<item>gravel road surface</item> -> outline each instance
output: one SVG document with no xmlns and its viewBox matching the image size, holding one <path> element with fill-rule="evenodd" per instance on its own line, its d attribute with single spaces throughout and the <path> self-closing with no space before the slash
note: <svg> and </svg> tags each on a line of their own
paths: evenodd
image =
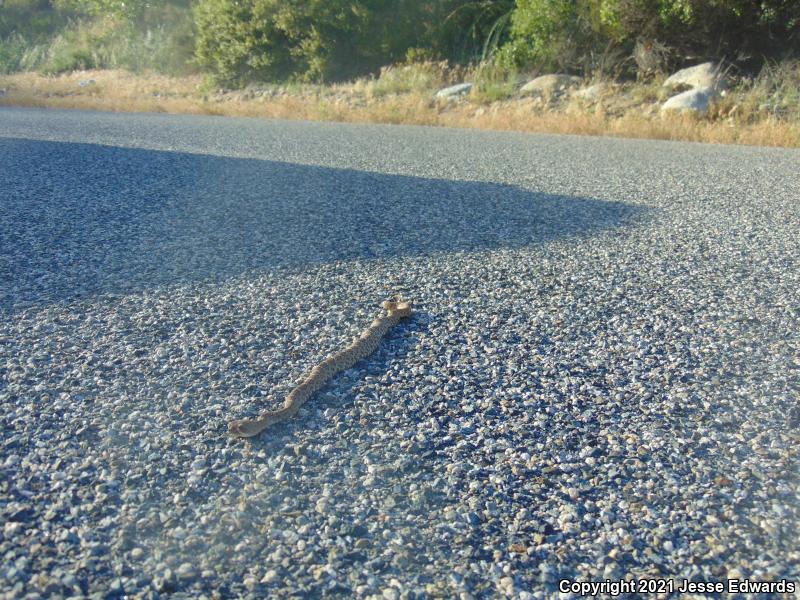
<svg viewBox="0 0 800 600">
<path fill-rule="evenodd" d="M 798 448 L 800 444 L 800 151 L 677 143 L 401 127 L 2 108 L 0 114 L 0 594 L 8 598 L 93 597 L 578 598 L 569 582 L 620 582 L 653 589 L 731 579 L 748 586 L 800 584 Z M 394 292 L 413 300 L 417 313 L 391 331 L 377 352 L 328 383 L 293 419 L 250 441 L 229 438 L 225 422 L 279 406 L 298 378 L 365 328 Z"/>
</svg>

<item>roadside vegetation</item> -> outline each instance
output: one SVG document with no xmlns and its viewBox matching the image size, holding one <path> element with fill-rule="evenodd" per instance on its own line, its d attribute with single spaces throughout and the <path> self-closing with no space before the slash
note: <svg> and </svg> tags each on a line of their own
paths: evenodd
<svg viewBox="0 0 800 600">
<path fill-rule="evenodd" d="M 800 3 L 767 0 L 757 3 L 741 0 L 348 0 L 161 0 L 5 0 L 0 7 L 0 103 L 4 104 L 418 124 L 791 146 L 800 147 Z M 672 93 L 661 85 L 670 71 L 709 60 L 721 64 L 729 85 L 702 115 L 662 115 L 656 107 Z M 546 72 L 579 76 L 583 88 L 602 83 L 590 98 L 569 92 L 532 96 L 519 92 L 525 82 Z M 435 99 L 437 90 L 463 81 L 473 84 L 467 95 L 449 99 Z"/>
</svg>

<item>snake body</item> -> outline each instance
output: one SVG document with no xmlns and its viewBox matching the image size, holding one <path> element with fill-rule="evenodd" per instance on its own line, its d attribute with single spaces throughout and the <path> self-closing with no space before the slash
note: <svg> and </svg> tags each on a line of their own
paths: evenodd
<svg viewBox="0 0 800 600">
<path fill-rule="evenodd" d="M 403 318 L 409 316 L 412 312 L 411 303 L 397 299 L 382 303 L 384 312 L 346 348 L 330 356 L 313 368 L 298 386 L 293 389 L 286 399 L 283 407 L 277 410 L 264 412 L 256 419 L 236 420 L 229 422 L 229 434 L 238 437 L 251 437 L 257 435 L 271 425 L 288 419 L 295 415 L 303 404 L 316 392 L 335 375 L 342 371 L 350 368 L 359 361 L 375 351 L 384 335 Z"/>
</svg>

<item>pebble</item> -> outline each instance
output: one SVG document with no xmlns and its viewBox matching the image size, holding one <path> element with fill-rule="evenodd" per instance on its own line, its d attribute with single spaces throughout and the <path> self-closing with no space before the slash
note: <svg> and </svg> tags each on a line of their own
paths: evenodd
<svg viewBox="0 0 800 600">
<path fill-rule="evenodd" d="M 269 569 L 271 570 L 267 570 L 260 581 L 263 583 L 268 584 L 278 580 L 279 576 L 278 572 L 273 569 Z"/>
</svg>

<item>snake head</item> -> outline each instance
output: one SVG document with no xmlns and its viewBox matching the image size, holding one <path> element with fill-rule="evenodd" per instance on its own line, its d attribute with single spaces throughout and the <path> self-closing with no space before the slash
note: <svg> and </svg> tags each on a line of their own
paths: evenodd
<svg viewBox="0 0 800 600">
<path fill-rule="evenodd" d="M 402 317 L 410 315 L 412 311 L 410 302 L 402 300 L 402 299 L 399 295 L 395 295 L 392 299 L 383 302 L 382 307 L 390 313 L 397 313 Z"/>
<path fill-rule="evenodd" d="M 228 428 L 229 434 L 236 437 L 245 438 L 252 437 L 258 434 L 260 431 L 252 421 L 248 420 L 237 420 L 228 422 Z"/>
</svg>

